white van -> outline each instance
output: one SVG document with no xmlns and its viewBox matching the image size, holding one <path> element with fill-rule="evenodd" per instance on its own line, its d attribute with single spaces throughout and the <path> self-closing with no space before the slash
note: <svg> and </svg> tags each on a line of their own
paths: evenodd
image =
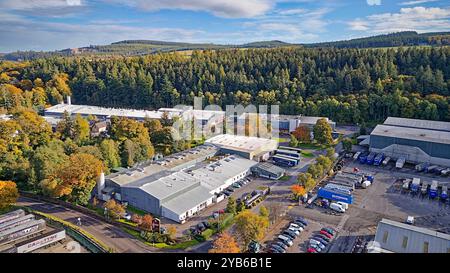
<svg viewBox="0 0 450 273">
<path fill-rule="evenodd" d="M 331 209 L 338 212 L 344 213 L 345 211 L 345 209 L 340 204 L 332 202 L 329 207 L 331 208 L 329 209 Z"/>
<path fill-rule="evenodd" d="M 292 240 L 285 236 L 281 235 L 280 236 L 279 234 L 278 239 L 289 246 L 292 246 L 293 244 Z"/>
<path fill-rule="evenodd" d="M 348 204 L 340 201 L 336 202 L 336 203 L 341 205 L 344 209 L 345 210 L 349 209 L 348 208 Z"/>
</svg>

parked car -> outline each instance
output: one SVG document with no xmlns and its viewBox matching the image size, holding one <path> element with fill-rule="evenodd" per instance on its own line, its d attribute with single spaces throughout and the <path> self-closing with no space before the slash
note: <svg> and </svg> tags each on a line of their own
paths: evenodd
<svg viewBox="0 0 450 273">
<path fill-rule="evenodd" d="M 334 238 L 332 237 L 334 236 L 324 230 L 322 230 L 321 229 L 320 234 L 326 235 L 328 239 Z"/>
<path fill-rule="evenodd" d="M 208 221 L 204 221 L 200 222 L 207 228 L 210 228 L 211 225 L 210 224 Z"/>
<path fill-rule="evenodd" d="M 307 250 L 307 253 L 317 253 L 317 250 L 315 248 L 311 247 L 310 246 Z"/>
<path fill-rule="evenodd" d="M 330 243 L 328 242 L 322 238 L 316 235 L 317 236 L 315 236 L 311 238 L 321 243 L 325 246 L 326 246 Z"/>
<path fill-rule="evenodd" d="M 288 238 L 293 241 L 296 237 L 296 235 L 288 231 L 284 231 L 281 235 L 282 235 Z"/>
<path fill-rule="evenodd" d="M 292 238 L 291 240 L 289 237 L 288 237 L 284 235 L 280 235 L 279 234 L 278 239 L 284 243 L 289 246 L 292 246 L 293 244 Z"/>
<path fill-rule="evenodd" d="M 226 188 L 227 191 L 234 192 L 235 189 L 231 186 L 227 187 L 229 188 Z"/>
<path fill-rule="evenodd" d="M 324 230 L 328 233 L 334 236 L 335 235 L 335 231 L 331 228 L 327 227 L 326 228 L 322 228 L 322 230 Z"/>
<path fill-rule="evenodd" d="M 228 197 L 232 195 L 232 192 L 228 191 L 229 190 L 225 190 L 223 191 L 224 195 L 226 195 Z"/>
<path fill-rule="evenodd" d="M 268 249 L 268 253 L 282 253 L 280 252 L 276 249 L 272 247 L 271 247 Z"/>
<path fill-rule="evenodd" d="M 310 244 L 310 246 L 308 247 L 315 249 L 316 251 L 317 252 L 321 252 L 322 250 L 318 245 Z"/>
<path fill-rule="evenodd" d="M 198 223 L 197 226 L 197 228 L 200 232 L 204 232 L 202 231 L 206 230 L 206 228 L 204 224 L 202 223 Z"/>
<path fill-rule="evenodd" d="M 303 228 L 304 230 L 306 227 L 307 226 L 303 223 L 299 221 L 295 220 L 294 223 L 299 226 Z"/>
<path fill-rule="evenodd" d="M 275 244 L 272 244 L 271 247 L 272 248 L 276 249 L 279 253 L 285 253 L 286 251 L 285 249 Z"/>
<path fill-rule="evenodd" d="M 308 226 L 308 222 L 302 217 L 297 217 L 295 221 L 296 223 L 297 221 L 300 222 L 306 226 L 307 224 Z"/>
<path fill-rule="evenodd" d="M 297 230 L 300 232 L 302 232 L 304 230 L 303 227 L 297 224 L 293 223 L 291 223 L 289 227 L 290 228 Z"/>
<path fill-rule="evenodd" d="M 331 239 L 326 236 L 327 235 L 319 234 L 314 235 L 320 238 L 329 243 L 331 240 Z"/>
<path fill-rule="evenodd" d="M 239 188 L 242 186 L 238 183 L 236 182 L 232 184 L 232 187 L 235 188 Z"/>
<path fill-rule="evenodd" d="M 280 241 L 273 242 L 275 243 L 273 244 L 277 245 L 282 248 L 286 250 L 289 246 Z"/>
<path fill-rule="evenodd" d="M 289 231 L 290 231 L 296 235 L 296 236 L 300 235 L 300 231 L 297 229 L 289 227 L 288 230 Z"/>
<path fill-rule="evenodd" d="M 319 249 L 324 249 L 325 247 L 325 245 L 318 241 L 314 239 L 310 239 L 309 242 L 310 245 L 317 245 L 321 248 Z"/>
</svg>

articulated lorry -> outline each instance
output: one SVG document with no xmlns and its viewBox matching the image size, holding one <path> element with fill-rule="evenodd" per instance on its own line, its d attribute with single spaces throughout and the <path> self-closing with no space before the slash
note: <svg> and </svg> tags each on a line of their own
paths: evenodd
<svg viewBox="0 0 450 273">
<path fill-rule="evenodd" d="M 384 158 L 384 154 L 382 153 L 379 154 L 378 153 L 374 159 L 374 165 L 376 166 L 380 166 Z"/>
<path fill-rule="evenodd" d="M 430 187 L 429 193 L 429 197 L 432 199 L 436 198 L 438 194 L 438 185 L 439 185 L 438 181 L 434 180 L 433 180 Z"/>
<path fill-rule="evenodd" d="M 415 193 L 417 193 L 419 190 L 421 182 L 420 184 L 420 178 L 413 178 L 413 180 L 411 184 L 411 188 L 410 186 L 412 192 Z"/>
<path fill-rule="evenodd" d="M 428 168 L 429 164 L 427 163 L 421 163 L 415 166 L 415 170 L 418 172 L 422 172 L 423 171 L 427 168 Z"/>
</svg>

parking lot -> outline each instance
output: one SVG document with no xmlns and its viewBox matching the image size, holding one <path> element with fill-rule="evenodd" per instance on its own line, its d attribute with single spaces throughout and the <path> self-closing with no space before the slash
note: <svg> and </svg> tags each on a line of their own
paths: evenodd
<svg viewBox="0 0 450 273">
<path fill-rule="evenodd" d="M 363 165 L 356 161 L 347 160 L 342 171 L 351 172 L 356 166 L 361 172 L 374 174 L 374 183 L 366 189 L 355 189 L 353 193 L 353 203 L 346 212 L 342 214 L 336 213 L 327 208 L 315 206 L 308 208 L 304 205 L 297 205 L 288 210 L 285 222 L 290 218 L 301 216 L 308 220 L 313 228 L 309 228 L 297 238 L 294 246 L 307 241 L 313 231 L 325 226 L 331 227 L 338 231 L 338 235 L 327 252 L 356 252 L 361 251 L 360 247 L 373 238 L 379 221 L 383 218 L 404 222 L 408 216 L 414 216 L 416 225 L 448 233 L 450 232 L 450 206 L 448 202 L 442 202 L 438 199 L 431 199 L 426 195 L 413 195 L 408 191 L 402 190 L 398 179 L 418 177 L 427 182 L 434 180 L 444 183 L 449 182 L 448 177 L 423 173 L 418 173 L 410 166 L 406 166 L 398 171 L 394 165 L 378 166 Z M 305 252 L 305 246 L 289 248 L 289 252 Z"/>
</svg>

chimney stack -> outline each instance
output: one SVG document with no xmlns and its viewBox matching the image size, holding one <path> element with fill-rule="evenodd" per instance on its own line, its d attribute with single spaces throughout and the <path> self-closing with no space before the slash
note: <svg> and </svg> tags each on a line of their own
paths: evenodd
<svg viewBox="0 0 450 273">
<path fill-rule="evenodd" d="M 70 105 L 71 105 L 71 96 L 67 96 L 67 104 Z"/>
</svg>

